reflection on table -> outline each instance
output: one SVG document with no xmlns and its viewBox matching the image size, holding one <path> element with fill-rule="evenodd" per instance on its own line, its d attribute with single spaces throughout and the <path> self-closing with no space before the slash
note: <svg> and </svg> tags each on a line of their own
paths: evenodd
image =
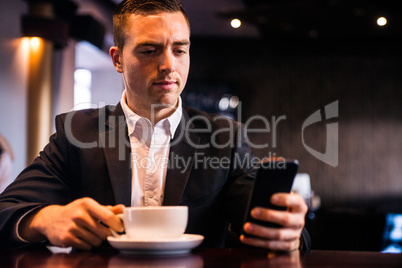
<svg viewBox="0 0 402 268">
<path fill-rule="evenodd" d="M 258 267 L 274 267 L 279 268 L 284 267 L 288 268 L 331 267 L 353 268 L 358 267 L 402 267 L 402 254 L 387 254 L 376 252 L 330 251 L 314 251 L 304 254 L 300 254 L 298 250 L 287 254 L 277 254 L 258 249 L 197 249 L 190 253 L 179 255 L 161 255 L 157 256 L 153 255 L 144 256 L 138 255 L 122 254 L 113 250 L 105 250 L 89 252 L 53 253 L 45 249 L 26 249 L 16 251 L 0 252 L 0 261 L 1 267 L 25 268 L 34 267 L 61 267 L 65 268 L 74 267 L 159 267 L 178 268 L 197 267 L 217 267 L 221 268 L 226 267 L 239 267 L 243 268 Z"/>
</svg>

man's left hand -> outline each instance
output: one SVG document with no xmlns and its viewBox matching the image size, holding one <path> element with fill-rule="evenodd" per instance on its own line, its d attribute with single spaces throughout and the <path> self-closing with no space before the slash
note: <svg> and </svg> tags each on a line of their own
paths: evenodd
<svg viewBox="0 0 402 268">
<path fill-rule="evenodd" d="M 248 222 L 243 226 L 245 232 L 253 236 L 254 237 L 247 237 L 241 235 L 240 240 L 245 244 L 258 247 L 266 248 L 275 251 L 291 251 L 299 248 L 300 242 L 300 237 L 305 221 L 305 217 L 308 208 L 304 200 L 300 195 L 292 193 L 278 193 L 272 196 L 271 201 L 272 204 L 279 206 L 287 207 L 287 211 L 281 211 L 257 207 L 251 211 L 251 216 L 256 219 L 263 221 L 276 223 L 283 226 L 282 228 L 270 228 Z"/>
</svg>

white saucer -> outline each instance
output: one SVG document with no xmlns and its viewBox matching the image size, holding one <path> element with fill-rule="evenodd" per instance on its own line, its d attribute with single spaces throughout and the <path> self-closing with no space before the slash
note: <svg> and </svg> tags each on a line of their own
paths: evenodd
<svg viewBox="0 0 402 268">
<path fill-rule="evenodd" d="M 155 241 L 130 239 L 125 234 L 118 238 L 111 236 L 107 238 L 108 241 L 114 248 L 119 249 L 122 253 L 137 254 L 156 254 L 160 255 L 175 254 L 181 254 L 188 253 L 192 249 L 200 245 L 204 238 L 202 235 L 188 234 L 183 234 L 180 238 L 172 239 L 163 239 Z"/>
</svg>

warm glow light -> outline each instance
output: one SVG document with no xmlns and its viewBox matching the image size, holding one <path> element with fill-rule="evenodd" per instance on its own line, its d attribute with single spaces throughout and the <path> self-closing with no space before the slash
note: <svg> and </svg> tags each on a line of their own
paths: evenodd
<svg viewBox="0 0 402 268">
<path fill-rule="evenodd" d="M 19 40 L 21 41 L 20 44 L 21 48 L 20 49 L 26 53 L 25 56 L 28 56 L 30 45 L 30 38 L 26 37 L 24 37 Z"/>
<path fill-rule="evenodd" d="M 238 19 L 233 19 L 231 22 L 231 26 L 234 28 L 239 28 L 241 25 L 241 21 Z"/>
<path fill-rule="evenodd" d="M 35 49 L 39 48 L 39 47 L 41 43 L 41 39 L 37 37 L 34 37 L 30 38 L 30 44 L 33 49 Z"/>
<path fill-rule="evenodd" d="M 380 26 L 385 26 L 387 23 L 387 19 L 384 17 L 379 17 L 377 20 L 377 24 Z"/>
<path fill-rule="evenodd" d="M 37 37 L 30 37 L 29 40 L 29 57 L 31 62 L 39 61 L 41 58 L 45 48 L 45 43 L 44 39 Z"/>
</svg>

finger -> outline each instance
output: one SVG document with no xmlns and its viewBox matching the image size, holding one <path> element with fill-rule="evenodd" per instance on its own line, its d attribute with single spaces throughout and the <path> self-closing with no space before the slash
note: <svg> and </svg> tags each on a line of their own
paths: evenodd
<svg viewBox="0 0 402 268">
<path fill-rule="evenodd" d="M 288 228 L 270 228 L 250 223 L 246 223 L 243 228 L 245 232 L 249 234 L 263 239 L 270 240 L 279 240 L 290 241 L 295 240 L 299 238 L 301 233 L 299 230 Z"/>
<path fill-rule="evenodd" d="M 117 215 L 118 214 L 122 214 L 125 207 L 123 204 L 117 204 L 119 205 L 111 206 L 106 207 L 115 214 Z"/>
<path fill-rule="evenodd" d="M 81 237 L 85 237 L 82 230 L 80 230 L 81 228 L 76 225 L 76 224 L 72 222 L 71 225 L 64 230 L 60 232 L 59 233 L 58 235 L 54 235 L 50 237 L 49 238 L 50 243 L 55 246 L 64 247 L 72 247 L 85 250 L 88 250 L 92 248 L 92 244 L 86 240 L 91 240 L 89 239 L 84 239 Z"/>
<path fill-rule="evenodd" d="M 100 246 L 104 239 L 100 237 L 96 234 L 89 230 L 84 228 L 75 228 L 71 233 L 79 239 L 82 243 L 83 245 L 88 244 L 92 247 L 93 246 Z"/>
<path fill-rule="evenodd" d="M 74 248 L 84 250 L 88 250 L 92 249 L 93 245 L 89 243 L 85 240 L 80 238 L 81 237 L 73 236 L 72 234 L 72 236 L 67 243 L 66 241 L 67 246 L 65 247 L 70 247 L 70 246 Z"/>
<path fill-rule="evenodd" d="M 99 222 L 99 220 L 92 216 L 89 210 L 86 206 L 82 207 L 83 206 L 78 206 L 75 210 L 72 216 L 72 220 L 75 224 L 75 226 L 72 226 L 72 230 L 77 229 L 83 229 L 97 236 L 100 240 L 104 240 L 110 233 L 107 227 L 106 227 Z"/>
<path fill-rule="evenodd" d="M 287 207 L 289 211 L 296 212 L 301 212 L 306 213 L 308 208 L 304 200 L 299 194 L 293 193 L 277 193 L 271 196 L 271 203 L 278 206 Z"/>
<path fill-rule="evenodd" d="M 304 214 L 298 213 L 292 213 L 288 211 L 280 211 L 258 207 L 255 207 L 251 212 L 251 216 L 256 219 L 259 220 L 263 221 L 272 222 L 288 228 L 290 228 L 301 229 L 304 225 L 305 221 L 304 216 Z"/>
<path fill-rule="evenodd" d="M 106 225 L 115 230 L 121 233 L 124 229 L 122 224 L 119 218 L 117 217 L 116 216 L 114 212 L 110 210 L 106 207 L 101 205 L 94 200 L 89 198 L 86 199 L 82 201 L 84 205 L 87 209 L 90 214 L 90 215 L 104 223 Z"/>
<path fill-rule="evenodd" d="M 103 224 L 98 220 L 91 216 L 92 215 L 86 214 L 88 215 L 84 218 L 75 218 L 74 220 L 77 224 L 79 226 L 83 228 L 97 236 L 99 239 L 104 240 L 107 236 L 111 235 L 110 231 L 109 231 L 108 227 Z"/>
<path fill-rule="evenodd" d="M 68 242 L 64 242 L 60 244 L 54 243 L 55 246 L 66 247 L 71 247 L 82 250 L 88 250 L 92 249 L 93 246 L 87 242 L 77 237 L 72 237 Z"/>
<path fill-rule="evenodd" d="M 116 209 L 113 211 L 109 211 L 112 213 L 110 214 L 105 214 L 101 217 L 99 217 L 99 219 L 102 223 L 103 224 L 117 232 L 122 232 L 124 231 L 124 227 L 122 221 L 119 217 L 117 217 L 118 214 L 122 214 L 122 212 L 120 209 Z M 109 234 L 110 236 L 110 232 L 108 229 Z"/>
<path fill-rule="evenodd" d="M 264 158 L 262 161 L 262 163 L 275 162 L 282 162 L 286 159 L 280 156 L 270 156 L 272 157 Z"/>
<path fill-rule="evenodd" d="M 299 239 L 294 240 L 290 241 L 265 240 L 263 239 L 256 238 L 250 237 L 246 237 L 243 235 L 240 236 L 240 241 L 245 244 L 252 246 L 264 248 L 269 249 L 275 251 L 292 251 L 298 249 L 299 245 Z"/>
</svg>

